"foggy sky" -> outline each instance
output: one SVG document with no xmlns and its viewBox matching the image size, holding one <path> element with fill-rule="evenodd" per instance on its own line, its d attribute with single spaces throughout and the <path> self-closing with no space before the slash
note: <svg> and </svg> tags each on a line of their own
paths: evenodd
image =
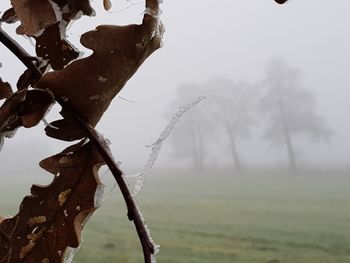
<svg viewBox="0 0 350 263">
<path fill-rule="evenodd" d="M 308 144 L 307 147 L 299 146 L 303 158 L 313 163 L 330 164 L 345 166 L 349 163 L 350 131 L 348 117 L 350 98 L 349 86 L 350 80 L 350 17 L 350 2 L 346 0 L 331 1 L 327 0 L 292 0 L 289 4 L 282 6 L 278 5 L 272 0 L 222 0 L 218 1 L 198 0 L 164 0 L 162 20 L 166 28 L 164 39 L 164 47 L 153 54 L 127 84 L 120 96 L 134 102 L 116 98 L 98 126 L 98 130 L 112 141 L 112 150 L 117 160 L 122 161 L 124 168 L 140 167 L 146 160 L 150 150 L 144 147 L 156 140 L 168 121 L 164 116 L 164 112 L 169 110 L 168 105 L 175 97 L 176 88 L 181 84 L 192 83 L 200 84 L 220 75 L 234 81 L 243 80 L 254 83 L 263 79 L 265 63 L 272 57 L 282 58 L 293 67 L 299 68 L 304 72 L 303 84 L 314 91 L 316 95 L 318 113 L 324 117 L 328 125 L 334 130 L 335 134 L 330 144 Z M 142 16 L 143 4 L 134 5 L 127 9 L 119 11 L 129 4 L 125 1 L 113 1 L 113 7 L 109 13 L 102 10 L 102 1 L 95 0 L 92 4 L 96 8 L 97 14 L 96 18 L 86 18 L 76 21 L 68 32 L 69 40 L 82 50 L 78 43 L 79 35 L 99 24 L 115 24 L 140 23 Z M 13 140 L 7 140 L 4 148 L 0 155 L 0 165 L 4 165 L 4 155 L 17 153 L 21 156 L 35 155 L 41 158 L 62 150 L 67 144 L 43 136 L 43 123 L 36 128 L 29 130 L 21 129 Z M 275 149 L 259 142 L 259 138 L 241 144 L 244 161 L 254 164 L 285 161 L 281 150 Z M 25 68 L 0 44 L 0 61 L 4 65 L 0 70 L 0 76 L 14 84 L 19 74 Z M 157 164 L 161 166 L 169 162 L 170 143 L 165 142 Z M 34 50 L 29 42 L 22 37 L 15 36 L 28 50 Z M 8 4 L 1 1 L 0 10 L 4 11 Z M 31 141 L 40 146 L 35 147 L 35 154 L 30 154 L 33 149 Z M 14 30 L 14 26 L 3 26 L 6 30 Z M 46 118 L 53 121 L 56 115 L 52 114 Z M 23 151 L 18 153 L 18 149 L 23 147 Z"/>
</svg>

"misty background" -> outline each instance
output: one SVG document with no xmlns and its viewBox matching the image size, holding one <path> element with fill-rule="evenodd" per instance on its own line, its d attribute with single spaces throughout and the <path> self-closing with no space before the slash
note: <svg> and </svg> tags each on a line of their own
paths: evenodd
<svg viewBox="0 0 350 263">
<path fill-rule="evenodd" d="M 193 167 L 191 158 L 177 158 L 174 147 L 183 141 L 178 137 L 181 133 L 180 124 L 191 118 L 201 121 L 200 115 L 193 114 L 197 110 L 210 108 L 213 97 L 204 87 L 209 84 L 215 91 L 215 79 L 224 79 L 233 83 L 244 83 L 255 88 L 252 97 L 263 90 L 262 82 L 266 76 L 266 65 L 273 59 L 280 59 L 291 67 L 300 70 L 300 82 L 314 97 L 314 109 L 333 133 L 328 141 L 312 142 L 305 138 L 294 143 L 299 163 L 303 168 L 345 170 L 349 169 L 350 127 L 347 117 L 349 111 L 350 55 L 350 25 L 349 20 L 350 2 L 345 0 L 334 2 L 327 0 L 290 1 L 287 5 L 280 6 L 271 0 L 237 0 L 205 1 L 165 0 L 162 5 L 163 13 L 161 18 L 165 26 L 164 47 L 153 54 L 144 64 L 115 99 L 96 128 L 112 142 L 111 148 L 115 157 L 127 173 L 133 173 L 140 170 L 150 154 L 150 149 L 144 146 L 154 143 L 180 105 L 185 105 L 198 96 L 207 96 L 191 113 L 187 114 L 164 143 L 155 168 L 172 168 Z M 14 139 L 7 139 L 0 155 L 1 172 L 18 170 L 39 169 L 37 164 L 40 160 L 65 148 L 69 144 L 45 137 L 42 122 L 37 128 L 19 130 Z M 243 167 L 247 169 L 288 167 L 288 160 L 284 146 L 276 147 L 263 139 L 265 120 L 257 115 L 255 120 L 256 124 L 249 129 L 251 137 L 237 141 Z M 91 52 L 83 48 L 78 41 L 82 33 L 95 28 L 99 24 L 124 24 L 141 22 L 144 5 L 121 0 L 114 2 L 110 12 L 102 11 L 102 1 L 93 1 L 98 18 L 84 18 L 74 23 L 68 33 L 68 39 L 87 55 Z M 1 44 L 0 49 L 2 67 L 0 76 L 14 87 L 20 73 L 24 72 L 24 66 Z M 216 144 L 210 141 L 210 158 L 205 159 L 205 168 L 231 168 L 232 164 L 230 153 L 223 142 Z M 31 53 L 34 48 L 26 38 L 12 35 Z M 47 120 L 54 120 L 60 107 L 54 107 Z M 13 32 L 17 25 L 1 25 L 8 32 Z M 218 116 L 212 118 L 210 126 L 219 126 Z M 0 10 L 5 10 L 9 3 L 1 1 Z M 193 93 L 192 86 L 197 87 Z M 218 85 L 217 94 L 221 92 Z"/>
</svg>

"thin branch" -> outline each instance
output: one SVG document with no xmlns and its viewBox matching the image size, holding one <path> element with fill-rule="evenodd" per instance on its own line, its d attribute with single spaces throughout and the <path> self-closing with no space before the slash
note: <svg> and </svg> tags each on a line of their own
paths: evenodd
<svg viewBox="0 0 350 263">
<path fill-rule="evenodd" d="M 29 69 L 30 69 L 36 79 L 40 79 L 42 75 L 41 71 L 39 70 L 37 66 L 33 61 L 38 62 L 39 60 L 38 58 L 30 56 L 20 45 L 5 32 L 3 31 L 1 27 L 0 28 L 0 37 L 1 41 L 18 59 Z"/>
<path fill-rule="evenodd" d="M 127 214 L 130 221 L 133 221 L 142 246 L 145 263 L 152 263 L 152 257 L 156 251 L 154 244 L 133 196 L 130 191 L 127 183 L 123 176 L 123 174 L 114 160 L 107 145 L 95 129 L 82 120 L 71 105 L 62 99 L 57 97 L 56 100 L 76 121 L 85 132 L 88 138 L 92 141 L 111 171 L 121 191 L 128 210 Z M 35 63 L 38 59 L 29 55 L 22 47 L 0 28 L 0 41 L 18 58 L 19 58 L 26 67 L 31 70 L 36 80 L 40 80 L 42 74 Z"/>
</svg>

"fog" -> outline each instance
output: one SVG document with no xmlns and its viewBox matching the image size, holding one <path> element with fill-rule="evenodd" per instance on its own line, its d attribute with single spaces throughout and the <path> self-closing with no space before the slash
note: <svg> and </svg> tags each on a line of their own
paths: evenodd
<svg viewBox="0 0 350 263">
<path fill-rule="evenodd" d="M 347 117 L 349 110 L 350 93 L 348 86 L 350 82 L 350 21 L 349 16 L 350 2 L 345 0 L 334 1 L 324 0 L 292 1 L 283 7 L 270 0 L 255 0 L 187 1 L 183 0 L 169 1 L 165 0 L 162 6 L 163 13 L 161 18 L 166 28 L 164 39 L 164 47 L 153 54 L 127 84 L 124 89 L 114 101 L 96 128 L 112 142 L 111 148 L 116 159 L 122 163 L 122 168 L 131 172 L 139 170 L 146 161 L 151 150 L 145 146 L 154 142 L 170 120 L 169 112 L 176 113 L 177 107 L 189 103 L 186 99 L 174 102 L 177 98 L 177 87 L 190 84 L 201 86 L 214 78 L 221 77 L 236 82 L 259 83 L 264 78 L 266 63 L 272 58 L 281 58 L 292 67 L 300 69 L 302 73 L 302 85 L 311 90 L 315 97 L 317 113 L 323 118 L 334 134 L 328 143 L 323 142 L 316 144 L 304 141 L 298 142 L 297 149 L 305 166 L 316 168 L 346 169 L 349 163 L 350 129 Z M 26 170 L 37 166 L 38 161 L 61 150 L 69 145 L 44 136 L 44 123 L 33 129 L 20 129 L 14 139 L 7 139 L 0 155 L 1 172 L 22 169 Z M 128 7 L 128 1 L 114 1 L 111 12 L 102 11 L 102 1 L 92 2 L 97 12 L 96 18 L 84 18 L 74 23 L 69 32 L 69 40 L 88 55 L 90 50 L 84 50 L 78 42 L 80 34 L 100 24 L 116 24 L 139 23 L 142 17 L 143 5 L 137 4 Z M 287 163 L 283 148 L 274 147 L 261 140 L 260 132 L 261 126 L 254 129 L 252 138 L 238 143 L 242 153 L 243 164 L 248 167 L 280 167 Z M 0 76 L 14 86 L 19 75 L 25 69 L 20 63 L 4 46 L 0 45 Z M 172 133 L 164 143 L 156 164 L 156 168 L 167 167 L 182 167 L 191 163 L 173 157 Z M 224 157 L 217 157 L 208 162 L 207 166 L 212 167 L 226 166 L 230 162 Z M 34 48 L 27 39 L 19 36 L 14 37 L 28 50 L 32 52 Z M 210 97 L 203 91 L 193 96 L 208 96 L 198 107 L 205 107 Z M 55 107 L 46 119 L 55 120 L 59 107 Z M 14 31 L 15 26 L 1 25 L 9 32 Z M 8 3 L 1 1 L 0 10 L 4 10 Z"/>
</svg>

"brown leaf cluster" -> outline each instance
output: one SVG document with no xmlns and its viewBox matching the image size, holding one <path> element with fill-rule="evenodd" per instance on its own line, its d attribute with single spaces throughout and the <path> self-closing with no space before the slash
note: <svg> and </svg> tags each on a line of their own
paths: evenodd
<svg viewBox="0 0 350 263">
<path fill-rule="evenodd" d="M 19 262 L 36 263 L 62 262 L 67 247 L 75 247 L 79 245 L 82 228 L 85 222 L 95 209 L 95 192 L 101 185 L 97 174 L 99 167 L 105 163 L 92 143 L 87 141 L 86 127 L 95 127 L 113 99 L 148 57 L 161 46 L 163 29 L 158 17 L 158 0 L 147 0 L 145 13 L 142 23 L 123 26 L 103 25 L 83 34 L 80 41 L 86 47 L 93 50 L 93 55 L 77 60 L 79 53 L 65 38 L 65 29 L 69 22 L 81 13 L 90 16 L 94 13 L 89 0 L 11 0 L 12 8 L 3 14 L 1 21 L 8 23 L 21 22 L 16 32 L 36 39 L 35 51 L 47 64 L 28 55 L 25 58 L 34 64 L 34 70 L 29 67 L 21 76 L 17 84 L 18 90 L 13 93 L 10 85 L 0 80 L 0 99 L 6 99 L 0 108 L 0 141 L 4 134 L 22 126 L 29 128 L 34 126 L 40 122 L 54 101 L 65 101 L 61 114 L 63 118 L 52 122 L 45 130 L 48 136 L 67 141 L 83 139 L 80 143 L 72 146 L 63 151 L 40 162 L 41 167 L 55 176 L 53 182 L 47 186 L 32 185 L 31 194 L 23 199 L 18 214 L 11 218 L 0 217 L 0 263 L 15 263 Z M 138 213 L 133 219 L 140 235 L 147 263 L 153 251 L 153 246 L 144 245 L 149 239 L 146 232 L 142 230 L 142 221 Z M 111 9 L 111 1 L 103 0 L 105 10 Z M 133 199 L 126 196 L 127 205 L 133 204 Z M 40 72 L 49 71 L 39 80 Z"/>
<path fill-rule="evenodd" d="M 67 22 L 76 17 L 79 12 L 89 16 L 93 15 L 94 11 L 90 4 L 90 0 L 51 0 L 53 1 L 45 0 L 11 0 L 12 8 L 6 11 L 2 17 L 2 21 L 7 22 L 12 22 L 18 20 L 22 23 L 16 31 L 20 34 L 25 34 L 29 36 L 36 36 L 41 34 L 43 30 L 56 23 L 61 21 L 62 19 Z"/>
<path fill-rule="evenodd" d="M 8 23 L 12 23 L 19 20 L 21 24 L 16 30 L 18 34 L 25 34 L 25 35 L 36 38 L 36 51 L 38 56 L 46 60 L 51 66 L 55 70 L 63 69 L 63 67 L 73 60 L 79 57 L 79 53 L 72 44 L 65 40 L 65 30 L 70 21 L 76 17 L 80 12 L 90 16 L 94 14 L 94 11 L 90 5 L 89 0 L 55 0 L 51 1 L 47 0 L 12 0 L 11 3 L 13 7 L 5 12 L 1 20 Z"/>
<path fill-rule="evenodd" d="M 57 97 L 65 98 L 83 119 L 94 128 L 113 99 L 137 70 L 147 57 L 160 47 L 161 43 L 161 35 L 162 29 L 156 17 L 146 14 L 142 24 L 138 25 L 116 26 L 108 25 L 98 26 L 95 30 L 87 32 L 81 36 L 81 43 L 86 47 L 94 51 L 92 55 L 88 57 L 74 61 L 62 70 L 50 72 L 44 75 L 36 86 L 38 89 L 49 90 Z M 68 113 L 63 109 L 61 113 L 64 119 L 56 121 L 51 125 L 58 129 L 47 126 L 46 131 L 48 136 L 59 139 L 69 141 L 80 139 L 85 135 L 78 130 L 79 128 L 67 117 Z"/>
<path fill-rule="evenodd" d="M 33 185 L 31 191 L 31 195 L 25 197 L 20 206 L 20 210 L 18 214 L 12 218 L 4 219 L 0 220 L 0 263 L 8 263 L 23 262 L 33 263 L 48 262 L 62 262 L 67 247 L 79 247 L 81 232 L 87 217 L 93 213 L 96 208 L 95 205 L 94 194 L 101 185 L 97 173 L 100 166 L 104 163 L 94 146 L 90 143 L 80 143 L 66 149 L 62 152 L 58 154 L 41 161 L 40 166 L 50 173 L 54 174 L 54 180 L 50 185 L 46 186 Z"/>
</svg>

